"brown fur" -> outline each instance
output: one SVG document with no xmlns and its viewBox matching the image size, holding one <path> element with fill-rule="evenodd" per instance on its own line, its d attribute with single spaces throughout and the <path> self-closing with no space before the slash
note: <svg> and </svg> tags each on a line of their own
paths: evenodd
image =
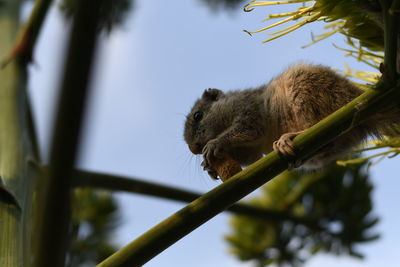
<svg viewBox="0 0 400 267">
<path fill-rule="evenodd" d="M 185 140 L 194 154 L 204 154 L 204 165 L 206 171 L 213 172 L 210 162 L 213 157 L 222 158 L 227 154 L 242 165 L 247 165 L 252 163 L 263 155 L 272 151 L 272 144 L 284 134 L 305 130 L 360 95 L 362 91 L 357 88 L 346 79 L 324 66 L 304 64 L 297 64 L 290 67 L 280 75 L 274 78 L 267 84 L 258 88 L 224 93 L 216 89 L 206 90 L 201 98 L 194 105 L 186 120 L 184 134 Z M 372 120 L 354 128 L 323 148 L 313 157 L 304 164 L 308 167 L 320 167 L 346 153 L 350 147 L 362 141 L 369 134 L 377 133 L 377 121 Z M 199 111 L 202 115 L 201 120 L 196 121 L 193 115 Z"/>
</svg>

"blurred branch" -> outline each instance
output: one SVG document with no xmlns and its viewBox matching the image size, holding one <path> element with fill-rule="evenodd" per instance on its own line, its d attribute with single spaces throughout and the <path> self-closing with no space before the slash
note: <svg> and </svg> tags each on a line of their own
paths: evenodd
<svg viewBox="0 0 400 267">
<path fill-rule="evenodd" d="M 33 10 L 28 21 L 26 23 L 16 43 L 12 49 L 7 57 L 0 62 L 0 68 L 4 67 L 13 60 L 15 60 L 26 65 L 32 61 L 32 56 L 35 45 L 47 13 L 52 0 L 36 0 L 36 2 Z"/>
<path fill-rule="evenodd" d="M 200 197 L 201 194 L 168 186 L 148 182 L 135 179 L 116 176 L 99 173 L 84 171 L 75 171 L 73 175 L 73 186 L 78 187 L 82 187 L 99 188 L 109 190 L 115 190 L 125 192 L 137 193 L 145 195 L 154 196 L 184 202 L 190 202 Z M 246 204 L 241 204 L 239 203 L 227 208 L 227 211 L 253 217 L 260 219 L 275 220 L 280 221 L 285 220 L 289 220 L 304 224 L 314 228 L 318 228 L 318 226 L 312 218 L 293 216 L 283 211 L 261 208 Z"/>
<path fill-rule="evenodd" d="M 231 11 L 237 8 L 241 8 L 243 3 L 246 0 L 200 0 L 200 2 L 201 2 L 208 6 L 211 11 L 215 12 L 221 10 L 227 11 L 231 10 Z"/>
<path fill-rule="evenodd" d="M 59 100 L 50 153 L 50 167 L 41 193 L 43 198 L 39 200 L 39 229 L 40 243 L 35 264 L 36 267 L 49 266 L 64 266 L 66 252 L 68 241 L 68 230 L 70 214 L 70 199 L 71 175 L 75 160 L 85 102 L 88 93 L 91 68 L 96 46 L 99 12 L 102 1 L 79 1 L 71 32 L 65 68 L 61 86 L 61 94 Z"/>
</svg>

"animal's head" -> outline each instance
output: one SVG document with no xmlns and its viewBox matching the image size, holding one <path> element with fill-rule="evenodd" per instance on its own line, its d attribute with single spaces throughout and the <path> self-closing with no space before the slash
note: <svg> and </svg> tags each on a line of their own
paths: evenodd
<svg viewBox="0 0 400 267">
<path fill-rule="evenodd" d="M 204 91 L 201 98 L 196 101 L 190 112 L 187 116 L 184 128 L 184 138 L 189 147 L 190 151 L 195 154 L 201 154 L 203 148 L 208 141 L 216 137 L 215 127 L 216 119 L 214 114 L 210 111 L 214 103 L 215 103 L 225 95 L 220 89 L 209 88 Z"/>
</svg>

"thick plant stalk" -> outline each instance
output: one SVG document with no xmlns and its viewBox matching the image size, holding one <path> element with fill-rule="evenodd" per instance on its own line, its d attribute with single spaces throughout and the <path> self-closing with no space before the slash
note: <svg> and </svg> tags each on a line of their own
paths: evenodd
<svg viewBox="0 0 400 267">
<path fill-rule="evenodd" d="M 91 68 L 97 39 L 99 12 L 102 1 L 90 1 L 79 1 L 71 32 L 64 74 L 62 81 L 56 119 L 51 146 L 50 157 L 50 166 L 46 180 L 43 184 L 43 196 L 38 205 L 42 211 L 39 223 L 39 232 L 40 238 L 35 267 L 49 266 L 56 267 L 64 266 L 66 253 L 68 246 L 70 207 L 71 174 L 74 166 L 85 102 L 88 92 Z"/>
<path fill-rule="evenodd" d="M 37 157 L 37 150 L 29 104 L 27 100 L 26 83 L 27 79 L 26 65 L 13 62 L 0 70 L 0 178 L 0 266 L 15 267 L 30 266 L 32 252 L 31 242 L 32 238 L 32 207 Z M 12 49 L 14 45 L 20 22 L 19 13 L 22 1 L 16 0 L 3 1 L 0 10 L 0 58 L 6 56 L 4 53 Z"/>
</svg>

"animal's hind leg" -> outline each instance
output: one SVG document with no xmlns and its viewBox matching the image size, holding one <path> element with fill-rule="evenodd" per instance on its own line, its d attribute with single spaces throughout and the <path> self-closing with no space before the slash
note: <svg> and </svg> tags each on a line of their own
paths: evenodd
<svg viewBox="0 0 400 267">
<path fill-rule="evenodd" d="M 281 154 L 290 157 L 295 157 L 296 155 L 295 146 L 293 142 L 293 139 L 298 135 L 304 132 L 306 130 L 302 130 L 302 131 L 287 133 L 283 134 L 278 140 L 273 143 L 273 150 L 276 151 Z M 300 159 L 296 159 L 293 161 L 289 162 L 289 169 L 292 169 L 300 167 L 303 163 L 304 162 Z"/>
</svg>

